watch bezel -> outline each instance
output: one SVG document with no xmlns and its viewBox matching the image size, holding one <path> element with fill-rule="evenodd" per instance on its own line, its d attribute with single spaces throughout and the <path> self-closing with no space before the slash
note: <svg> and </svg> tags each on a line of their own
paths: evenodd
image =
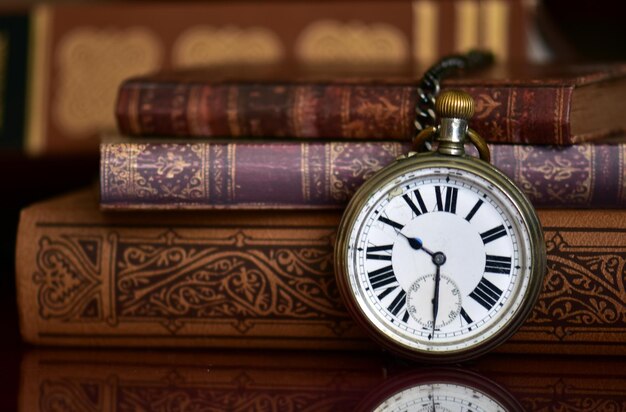
<svg viewBox="0 0 626 412">
<path fill-rule="evenodd" d="M 350 201 L 340 223 L 335 246 L 335 267 L 337 284 L 343 301 L 351 316 L 377 343 L 393 352 L 414 360 L 444 363 L 460 361 L 480 356 L 500 345 L 515 333 L 524 322 L 532 310 L 540 294 L 546 267 L 546 249 L 540 222 L 532 205 L 526 196 L 508 177 L 488 163 L 470 156 L 453 156 L 436 153 L 423 153 L 399 160 L 384 168 L 363 184 Z M 350 285 L 348 262 L 350 237 L 361 211 L 377 189 L 391 183 L 400 176 L 422 168 L 439 168 L 457 169 L 479 176 L 504 193 L 521 217 L 529 237 L 531 260 L 530 280 L 525 293 L 520 297 L 523 301 L 512 318 L 488 339 L 471 347 L 447 351 L 427 351 L 407 346 L 386 336 L 372 323 L 362 307 L 358 303 Z"/>
</svg>

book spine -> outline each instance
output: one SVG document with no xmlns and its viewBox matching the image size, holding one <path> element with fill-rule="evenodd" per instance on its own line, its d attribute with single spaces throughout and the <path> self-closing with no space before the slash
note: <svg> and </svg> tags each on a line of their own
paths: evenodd
<svg viewBox="0 0 626 412">
<path fill-rule="evenodd" d="M 410 149 L 409 143 L 391 142 L 326 142 L 296 143 L 274 142 L 252 143 L 200 142 L 194 143 L 110 143 L 101 145 L 101 206 L 107 209 L 313 208 L 343 208 L 361 184 L 374 173 Z M 520 186 L 536 207 L 618 208 L 626 206 L 626 184 L 623 173 L 626 156 L 626 145 L 601 145 L 584 144 L 569 147 L 510 145 L 490 145 L 493 165 L 500 169 Z"/>
<path fill-rule="evenodd" d="M 222 136 L 243 137 L 336 138 L 358 139 L 363 138 L 408 139 L 414 134 L 413 116 L 418 89 L 407 85 L 368 86 L 344 84 L 299 85 L 295 84 L 181 84 L 177 85 L 156 83 L 146 84 L 131 81 L 122 86 L 119 93 L 116 112 L 120 131 L 125 134 L 137 136 L 147 136 L 156 135 L 185 137 L 189 136 L 202 137 Z"/>
<path fill-rule="evenodd" d="M 189 137 L 229 136 L 234 137 L 285 137 L 297 139 L 371 139 L 410 140 L 415 133 L 413 121 L 418 96 L 416 85 L 310 84 L 174 84 L 130 81 L 121 86 L 116 111 L 119 131 L 130 136 L 150 136 L 155 135 Z M 490 142 L 564 145 L 574 143 L 570 130 L 569 116 L 573 86 L 497 86 L 462 86 L 475 99 L 477 111 L 469 125 Z"/>
<path fill-rule="evenodd" d="M 333 244 L 339 213 L 265 213 L 219 212 L 181 216 L 133 213 L 109 215 L 98 213 L 93 199 L 86 212 L 69 205 L 52 209 L 26 209 L 21 216 L 17 250 L 17 284 L 22 336 L 26 341 L 37 344 L 99 346 L 166 346 L 351 349 L 372 347 L 344 309 L 336 287 L 333 266 Z M 525 325 L 499 350 L 518 353 L 626 354 L 626 317 L 626 297 L 622 264 L 626 257 L 626 211 L 540 211 L 548 252 L 548 269 L 540 298 Z"/>
</svg>

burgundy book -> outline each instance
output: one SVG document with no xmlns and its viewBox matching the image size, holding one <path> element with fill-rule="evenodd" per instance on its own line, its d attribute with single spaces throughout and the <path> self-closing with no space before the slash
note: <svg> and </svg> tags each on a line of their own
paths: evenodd
<svg viewBox="0 0 626 412">
<path fill-rule="evenodd" d="M 375 172 L 409 150 L 409 144 L 397 142 L 307 142 L 263 141 L 216 142 L 200 141 L 184 143 L 133 140 L 129 141 L 112 141 L 101 145 L 101 171 L 100 176 L 101 204 L 104 209 L 193 209 L 244 208 L 251 209 L 284 208 L 343 208 L 361 183 Z M 624 164 L 626 157 L 626 144 L 582 144 L 564 147 L 528 145 L 491 145 L 492 163 L 517 183 L 537 207 L 617 208 L 626 206 L 626 181 L 624 177 Z"/>
<path fill-rule="evenodd" d="M 382 75 L 360 73 L 359 77 L 346 77 L 344 73 L 321 75 L 311 71 L 302 74 L 284 69 L 263 68 L 258 70 L 223 70 L 174 72 L 134 78 L 123 83 L 119 91 L 116 111 L 119 130 L 124 134 L 136 136 L 227 137 L 280 137 L 310 139 L 410 139 L 414 134 L 413 120 L 417 97 L 417 76 L 398 73 Z M 537 66 L 496 67 L 485 71 L 444 81 L 443 88 L 463 88 L 475 98 L 477 110 L 469 125 L 490 142 L 563 145 L 598 140 L 626 131 L 626 118 L 623 114 L 621 101 L 626 93 L 626 64 Z"/>
<path fill-rule="evenodd" d="M 45 345 L 211 347 L 242 348 L 357 349 L 374 347 L 348 315 L 337 290 L 333 266 L 334 240 L 341 213 L 337 211 L 223 211 L 178 213 L 140 212 L 106 213 L 99 211 L 94 189 L 35 204 L 22 212 L 17 240 L 16 279 L 22 337 L 28 342 Z M 547 247 L 547 269 L 542 292 L 534 309 L 522 328 L 498 350 L 512 353 L 595 354 L 626 355 L 626 273 L 626 210 L 539 210 Z"/>
</svg>

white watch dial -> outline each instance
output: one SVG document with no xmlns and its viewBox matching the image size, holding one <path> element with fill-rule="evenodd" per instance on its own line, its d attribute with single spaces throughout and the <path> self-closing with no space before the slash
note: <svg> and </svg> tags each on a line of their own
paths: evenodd
<svg viewBox="0 0 626 412">
<path fill-rule="evenodd" d="M 352 291 L 364 315 L 379 331 L 406 347 L 435 352 L 462 350 L 478 345 L 498 332 L 519 309 L 529 282 L 531 246 L 528 232 L 515 206 L 505 193 L 484 179 L 469 172 L 451 168 L 423 168 L 405 174 L 375 191 L 357 216 L 349 237 L 348 262 L 347 268 Z"/>
<path fill-rule="evenodd" d="M 432 412 L 436 411 L 449 412 L 465 412 L 469 411 L 478 412 L 495 412 L 506 411 L 506 409 L 495 400 L 481 391 L 465 385 L 452 383 L 432 383 L 430 384 L 422 384 L 410 387 L 392 396 L 373 409 L 376 412 L 392 412 L 409 411 Z"/>
</svg>

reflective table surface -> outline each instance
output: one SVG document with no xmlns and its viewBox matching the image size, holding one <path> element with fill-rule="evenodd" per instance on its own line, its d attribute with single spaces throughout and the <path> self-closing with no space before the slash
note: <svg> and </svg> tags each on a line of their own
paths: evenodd
<svg viewBox="0 0 626 412">
<path fill-rule="evenodd" d="M 489 357 L 462 367 L 430 367 L 400 364 L 371 354 L 248 352 L 211 351 L 203 352 L 28 350 L 21 357 L 18 410 L 23 411 L 280 411 L 422 410 L 427 411 L 492 411 L 501 410 L 558 411 L 565 410 L 588 411 L 626 411 L 625 362 L 614 360 L 537 359 L 518 357 Z"/>
<path fill-rule="evenodd" d="M 495 411 L 499 410 L 516 411 L 626 411 L 626 360 L 619 358 L 566 358 L 499 355 L 490 355 L 465 364 L 440 367 L 409 363 L 378 352 L 361 353 L 236 350 L 103 350 L 64 348 L 30 348 L 19 346 L 16 351 L 6 350 L 2 352 L 4 387 L 2 393 L 3 410 L 36 411 L 359 411 Z"/>
</svg>

